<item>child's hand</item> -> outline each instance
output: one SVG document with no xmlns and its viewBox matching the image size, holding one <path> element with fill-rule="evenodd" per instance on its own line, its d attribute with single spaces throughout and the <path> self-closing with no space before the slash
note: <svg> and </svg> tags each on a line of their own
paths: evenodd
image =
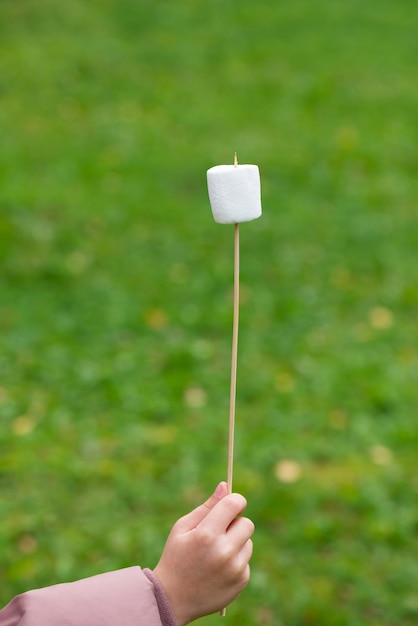
<svg viewBox="0 0 418 626">
<path fill-rule="evenodd" d="M 183 626 L 193 620 L 226 607 L 241 591 L 249 581 L 250 572 L 248 564 L 252 554 L 252 542 L 250 538 L 254 531 L 254 525 L 251 520 L 239 516 L 248 504 L 241 494 L 227 494 L 226 483 L 220 483 L 215 492 L 206 502 L 176 522 L 169 536 L 160 560 L 154 571 L 167 595 L 179 625 Z"/>
</svg>

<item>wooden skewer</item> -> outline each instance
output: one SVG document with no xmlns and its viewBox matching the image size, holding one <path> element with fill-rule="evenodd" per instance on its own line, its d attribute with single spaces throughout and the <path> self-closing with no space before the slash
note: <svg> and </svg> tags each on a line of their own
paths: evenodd
<svg viewBox="0 0 418 626">
<path fill-rule="evenodd" d="M 233 307 L 233 321 L 232 344 L 231 372 L 230 393 L 229 425 L 228 448 L 227 483 L 228 493 L 232 493 L 233 473 L 234 449 L 235 416 L 236 398 L 237 364 L 238 346 L 239 312 L 239 289 L 240 265 L 239 242 L 239 223 L 234 224 L 234 284 Z M 226 614 L 226 607 L 219 612 L 223 618 Z M 234 166 L 237 167 L 237 155 L 235 152 L 234 157 Z"/>
<path fill-rule="evenodd" d="M 233 321 L 232 344 L 231 372 L 230 393 L 229 429 L 228 446 L 228 467 L 227 478 L 228 492 L 232 493 L 233 473 L 234 449 L 235 415 L 236 397 L 237 369 L 238 340 L 239 318 L 239 290 L 240 276 L 239 223 L 234 224 L 234 281 L 233 304 Z M 234 156 L 234 167 L 238 166 L 237 154 L 235 151 Z"/>
<path fill-rule="evenodd" d="M 236 402 L 237 363 L 238 345 L 239 313 L 239 224 L 234 224 L 234 293 L 233 316 L 232 348 L 231 369 L 230 398 L 229 425 L 228 450 L 228 469 L 227 478 L 228 492 L 232 493 L 234 451 L 235 412 Z"/>
</svg>

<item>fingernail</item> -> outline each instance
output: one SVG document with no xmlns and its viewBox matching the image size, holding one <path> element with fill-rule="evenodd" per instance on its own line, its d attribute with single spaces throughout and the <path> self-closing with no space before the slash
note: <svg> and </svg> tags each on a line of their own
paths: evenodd
<svg viewBox="0 0 418 626">
<path fill-rule="evenodd" d="M 215 496 L 219 498 L 223 497 L 225 494 L 225 482 L 220 482 L 217 487 L 215 491 Z"/>
</svg>

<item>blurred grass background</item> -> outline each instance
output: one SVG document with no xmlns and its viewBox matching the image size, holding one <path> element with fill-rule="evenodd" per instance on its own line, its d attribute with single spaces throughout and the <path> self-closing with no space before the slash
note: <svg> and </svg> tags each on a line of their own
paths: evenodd
<svg viewBox="0 0 418 626">
<path fill-rule="evenodd" d="M 52 0 L 4 0 L 0 5 L 0 520 L 0 606 L 25 589 L 73 579 L 137 563 L 153 567 L 174 519 L 199 503 L 225 475 L 232 307 L 232 228 L 213 223 L 207 197 L 205 172 L 212 165 L 231 162 L 236 149 L 241 162 L 257 163 L 261 170 L 264 215 L 241 228 L 242 286 L 238 379 L 235 487 L 249 498 L 248 514 L 257 525 L 251 584 L 227 612 L 227 623 L 245 626 L 392 626 L 418 623 L 417 525 L 418 289 L 417 258 L 418 4 L 409 0 L 293 1 L 98 0 L 57 3 Z M 202 625 L 219 624 L 218 615 L 199 620 Z"/>
</svg>

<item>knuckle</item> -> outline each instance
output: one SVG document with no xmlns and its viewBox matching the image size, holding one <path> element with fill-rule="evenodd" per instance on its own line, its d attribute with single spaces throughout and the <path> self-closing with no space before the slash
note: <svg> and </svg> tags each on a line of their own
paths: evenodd
<svg viewBox="0 0 418 626">
<path fill-rule="evenodd" d="M 220 563 L 224 565 L 233 563 L 235 552 L 233 546 L 228 542 L 223 542 L 218 548 L 218 558 Z"/>
<path fill-rule="evenodd" d="M 237 515 L 237 514 L 245 509 L 247 505 L 247 501 L 242 495 L 237 493 L 233 493 L 225 497 L 222 501 L 226 507 L 230 510 L 233 515 Z"/>
<path fill-rule="evenodd" d="M 241 517 L 242 524 L 245 525 L 248 536 L 250 537 L 254 534 L 255 530 L 255 526 L 252 520 L 248 518 L 244 517 L 242 519 Z"/>
<path fill-rule="evenodd" d="M 214 541 L 214 533 L 207 527 L 199 527 L 196 531 L 195 537 L 199 544 L 204 547 L 208 547 L 212 545 Z"/>
</svg>

